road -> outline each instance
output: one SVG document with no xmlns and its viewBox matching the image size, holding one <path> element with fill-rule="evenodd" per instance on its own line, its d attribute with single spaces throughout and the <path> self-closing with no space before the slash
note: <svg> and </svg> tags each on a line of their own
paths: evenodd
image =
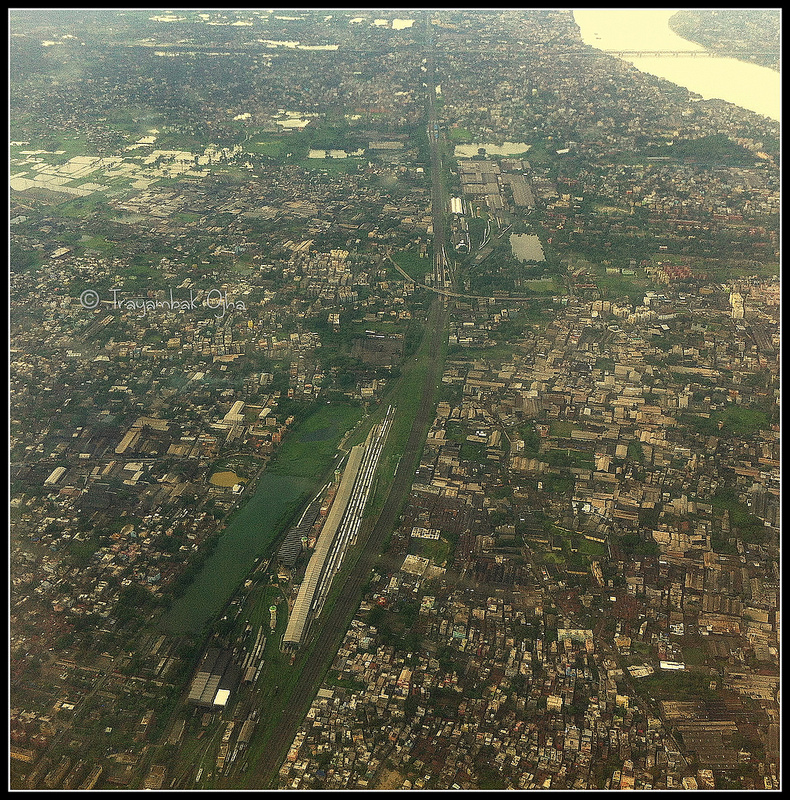
<svg viewBox="0 0 790 800">
<path fill-rule="evenodd" d="M 426 88 L 427 133 L 430 146 L 431 160 L 432 195 L 433 245 L 434 258 L 433 265 L 433 284 L 438 290 L 451 288 L 452 280 L 451 265 L 446 253 L 446 234 L 444 220 L 444 211 L 447 203 L 442 184 L 443 165 L 440 145 L 441 137 L 439 122 L 436 107 L 436 89 L 437 81 L 433 48 L 430 15 L 426 14 L 425 20 L 426 74 L 425 84 Z M 446 299 L 442 301 L 445 308 L 447 303 Z"/>
</svg>

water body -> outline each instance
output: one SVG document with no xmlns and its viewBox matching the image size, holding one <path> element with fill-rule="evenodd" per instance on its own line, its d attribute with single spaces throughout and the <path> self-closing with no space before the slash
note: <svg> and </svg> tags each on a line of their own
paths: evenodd
<svg viewBox="0 0 790 800">
<path fill-rule="evenodd" d="M 781 98 L 781 75 L 774 70 L 728 57 L 680 57 L 625 57 L 639 70 L 662 78 L 697 93 L 704 99 L 721 99 L 780 122 Z M 680 37 L 669 28 L 669 20 L 679 9 L 587 9 L 574 9 L 574 17 L 585 43 L 596 48 L 605 50 L 688 51 L 705 51 L 704 47 Z"/>
<path fill-rule="evenodd" d="M 300 502 L 305 501 L 316 484 L 312 480 L 263 472 L 253 496 L 247 501 L 225 530 L 219 543 L 194 581 L 163 617 L 159 625 L 166 631 L 179 634 L 198 633 L 208 621 L 216 615 L 230 598 L 252 567 L 257 557 L 265 552 L 277 533 L 285 526 Z"/>
<path fill-rule="evenodd" d="M 486 155 L 499 155 L 508 156 L 526 153 L 530 149 L 531 145 L 524 143 L 505 142 L 501 145 L 497 145 L 492 143 L 474 143 L 455 146 L 454 157 L 471 158 L 477 156 L 479 149 L 484 149 Z"/>
</svg>

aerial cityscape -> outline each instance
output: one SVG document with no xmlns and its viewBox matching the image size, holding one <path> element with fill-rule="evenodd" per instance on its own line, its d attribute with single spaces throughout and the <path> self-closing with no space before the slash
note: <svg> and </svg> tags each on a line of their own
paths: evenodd
<svg viewBox="0 0 790 800">
<path fill-rule="evenodd" d="M 571 9 L 9 9 L 9 790 L 780 789 L 780 121 L 638 69 L 632 57 L 677 60 L 678 48 L 637 43 L 619 51 L 583 34 Z M 741 66 L 780 72 L 780 9 L 700 9 L 671 15 L 667 30 L 695 44 L 692 61 L 722 64 L 723 83 Z"/>
</svg>

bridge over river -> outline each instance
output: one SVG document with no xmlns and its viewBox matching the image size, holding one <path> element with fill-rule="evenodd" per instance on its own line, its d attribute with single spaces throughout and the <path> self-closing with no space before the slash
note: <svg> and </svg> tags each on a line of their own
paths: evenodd
<svg viewBox="0 0 790 800">
<path fill-rule="evenodd" d="M 600 52 L 621 57 L 729 57 L 745 59 L 758 56 L 763 57 L 768 56 L 778 58 L 780 54 L 774 51 L 710 50 L 619 50 L 603 49 L 595 52 Z"/>
</svg>

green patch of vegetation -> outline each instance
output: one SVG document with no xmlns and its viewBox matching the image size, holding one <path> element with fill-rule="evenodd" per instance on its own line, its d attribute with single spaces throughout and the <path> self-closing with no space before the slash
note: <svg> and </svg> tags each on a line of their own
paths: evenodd
<svg viewBox="0 0 790 800">
<path fill-rule="evenodd" d="M 365 690 L 367 685 L 362 682 L 348 678 L 341 678 L 337 670 L 330 670 L 324 680 L 327 685 L 343 688 L 353 692 L 361 692 Z"/>
<path fill-rule="evenodd" d="M 115 212 L 107 202 L 106 196 L 100 192 L 95 192 L 90 195 L 83 197 L 79 197 L 74 199 L 57 205 L 54 210 L 57 215 L 77 219 L 82 219 L 88 216 L 94 215 L 98 215 L 103 218 L 110 218 L 114 216 Z"/>
<path fill-rule="evenodd" d="M 481 463 L 486 461 L 486 443 L 472 442 L 466 440 L 461 443 L 460 452 L 460 458 L 463 460 L 475 461 Z"/>
<path fill-rule="evenodd" d="M 448 422 L 446 425 L 446 438 L 450 441 L 461 443 L 465 441 L 468 434 L 466 425 L 459 422 Z"/>
<path fill-rule="evenodd" d="M 741 406 L 730 406 L 720 411 L 712 412 L 709 417 L 705 417 L 690 413 L 680 415 L 679 420 L 683 423 L 697 432 L 706 436 L 718 436 L 729 434 L 739 437 L 748 437 L 761 430 L 767 430 L 770 426 L 770 418 L 766 412 Z"/>
<path fill-rule="evenodd" d="M 412 250 L 406 250 L 393 254 L 392 258 L 398 265 L 403 270 L 408 274 L 416 281 L 423 281 L 425 273 L 431 269 L 431 262 L 430 258 L 422 257 L 416 252 Z M 401 273 L 397 273 L 397 278 L 402 279 Z"/>
<path fill-rule="evenodd" d="M 470 130 L 460 127 L 452 127 L 449 131 L 449 136 L 450 140 L 456 143 L 466 143 L 474 141 L 474 136 Z"/>
<path fill-rule="evenodd" d="M 553 551 L 547 550 L 541 554 L 541 562 L 558 566 L 564 566 L 565 562 L 565 555 L 560 551 Z"/>
<path fill-rule="evenodd" d="M 658 524 L 661 511 L 659 506 L 654 506 L 652 507 L 640 507 L 638 514 L 639 523 L 642 527 L 653 528 Z"/>
<path fill-rule="evenodd" d="M 552 277 L 523 280 L 518 287 L 521 293 L 532 294 L 565 294 L 564 286 Z"/>
<path fill-rule="evenodd" d="M 596 213 L 611 214 L 621 214 L 625 215 L 629 213 L 630 209 L 625 204 L 618 204 L 614 201 L 607 201 L 595 202 L 590 203 L 592 208 Z"/>
<path fill-rule="evenodd" d="M 770 538 L 770 533 L 760 518 L 750 513 L 747 506 L 738 500 L 734 490 L 727 488 L 720 488 L 709 501 L 715 509 L 721 511 L 726 509 L 729 513 L 731 531 L 733 535 L 740 536 L 746 543 L 766 543 Z"/>
<path fill-rule="evenodd" d="M 43 263 L 43 258 L 39 250 L 29 249 L 12 240 L 10 243 L 9 258 L 9 268 L 12 273 L 32 272 L 38 269 Z"/>
<path fill-rule="evenodd" d="M 770 420 L 767 414 L 761 410 L 746 408 L 742 406 L 732 405 L 721 412 L 722 429 L 740 437 L 747 437 L 759 431 L 768 429 L 770 425 Z"/>
<path fill-rule="evenodd" d="M 575 481 L 572 475 L 565 473 L 556 474 L 552 473 L 546 473 L 542 478 L 543 490 L 553 494 L 567 495 L 574 491 Z"/>
<path fill-rule="evenodd" d="M 682 650 L 683 660 L 685 664 L 696 666 L 704 665 L 705 661 L 705 651 L 703 647 L 699 646 L 690 646 L 688 647 L 683 647 Z"/>
<path fill-rule="evenodd" d="M 710 677 L 703 673 L 685 671 L 658 671 L 651 675 L 641 679 L 636 684 L 638 689 L 642 689 L 643 693 L 658 700 L 677 700 L 681 701 L 705 699 L 717 700 L 717 691 L 709 689 Z"/>
<path fill-rule="evenodd" d="M 95 146 L 91 144 L 86 136 L 75 134 L 65 133 L 59 136 L 51 135 L 39 141 L 38 146 L 42 149 L 52 152 L 61 150 L 65 152 L 55 155 L 58 161 L 52 163 L 62 163 L 76 156 L 95 154 Z M 36 149 L 32 143 L 27 149 Z"/>
<path fill-rule="evenodd" d="M 641 442 L 637 441 L 632 441 L 628 443 L 627 452 L 627 457 L 632 460 L 637 462 L 640 464 L 644 464 L 644 454 Z"/>
<path fill-rule="evenodd" d="M 607 357 L 600 357 L 596 359 L 595 368 L 605 371 L 613 372 L 615 367 L 615 363 L 614 359 Z"/>
<path fill-rule="evenodd" d="M 110 252 L 115 246 L 115 244 L 100 236 L 83 236 L 79 244 L 86 250 L 94 250 L 104 254 Z"/>
<path fill-rule="evenodd" d="M 552 309 L 553 305 L 551 301 L 535 301 L 527 304 L 518 311 L 518 318 L 523 319 L 533 327 L 535 324 L 544 325 L 554 319 L 555 314 Z"/>
<path fill-rule="evenodd" d="M 452 547 L 450 542 L 443 538 L 436 540 L 422 539 L 412 537 L 410 541 L 409 552 L 414 555 L 429 559 L 434 564 L 438 566 L 446 566 L 451 553 Z"/>
<path fill-rule="evenodd" d="M 668 157 L 677 160 L 691 161 L 704 164 L 719 164 L 724 163 L 735 166 L 752 166 L 755 161 L 755 156 L 743 147 L 732 141 L 726 134 L 720 133 L 700 137 L 695 139 L 681 139 L 662 147 L 656 146 L 645 149 L 642 154 L 647 158 L 659 156 Z"/>
<path fill-rule="evenodd" d="M 225 458 L 218 460 L 208 474 L 227 471 L 234 472 L 241 481 L 246 481 L 252 478 L 258 471 L 263 463 L 252 455 L 238 455 L 229 458 Z"/>
<path fill-rule="evenodd" d="M 552 449 L 544 454 L 543 458 L 550 466 L 557 467 L 574 467 L 586 469 L 592 469 L 594 465 L 594 459 L 592 453 L 568 449 Z"/>
<path fill-rule="evenodd" d="M 531 164 L 544 166 L 552 163 L 557 160 L 556 149 L 556 144 L 547 140 L 530 141 L 531 146 L 528 157 Z"/>
<path fill-rule="evenodd" d="M 294 142 L 289 138 L 253 134 L 249 140 L 243 146 L 246 153 L 268 156 L 278 159 L 284 158 L 288 152 L 293 152 Z"/>
<path fill-rule="evenodd" d="M 128 106 L 123 104 L 102 110 L 108 125 L 116 129 L 137 137 L 147 135 L 154 126 L 165 125 L 164 116 L 150 108 L 142 106 Z"/>
<path fill-rule="evenodd" d="M 562 438 L 570 438 L 574 430 L 578 430 L 579 426 L 571 422 L 560 420 L 553 420 L 550 424 L 550 436 Z"/>
<path fill-rule="evenodd" d="M 589 540 L 580 535 L 578 542 L 579 554 L 596 558 L 604 556 L 606 553 L 606 545 L 603 543 Z"/>
<path fill-rule="evenodd" d="M 323 473 L 336 449 L 340 438 L 358 422 L 361 416 L 361 411 L 358 407 L 338 403 L 330 405 L 324 405 L 300 423 L 296 427 L 286 438 L 268 470 L 274 474 L 288 475 L 306 478 L 317 478 Z"/>
<path fill-rule="evenodd" d="M 495 346 L 482 348 L 467 347 L 460 345 L 453 345 L 448 347 L 447 353 L 448 357 L 454 360 L 469 361 L 474 361 L 480 359 L 484 359 L 500 363 L 511 359 L 514 351 L 513 347 L 505 344 L 499 344 Z"/>
<path fill-rule="evenodd" d="M 73 566 L 78 567 L 83 567 L 87 566 L 95 553 L 104 545 L 110 543 L 110 540 L 105 537 L 100 537 L 95 531 L 90 537 L 78 540 L 75 539 L 70 542 L 67 549 L 69 563 Z"/>
<path fill-rule="evenodd" d="M 538 457 L 540 450 L 540 438 L 534 427 L 530 425 L 525 425 L 518 429 L 524 443 L 524 448 L 523 452 L 526 457 L 531 458 Z"/>
<path fill-rule="evenodd" d="M 594 277 L 594 281 L 599 288 L 603 298 L 611 300 L 626 299 L 634 305 L 641 305 L 645 289 L 654 285 L 651 281 L 638 276 L 631 277 L 620 274 L 605 274 L 605 267 L 600 274 Z"/>
<path fill-rule="evenodd" d="M 660 555 L 660 549 L 657 543 L 651 538 L 643 538 L 637 533 L 630 533 L 618 537 L 618 543 L 624 552 L 628 555 L 634 556 L 638 555 L 645 556 L 652 555 L 656 556 Z"/>
<path fill-rule="evenodd" d="M 132 583 L 121 591 L 115 607 L 115 613 L 120 625 L 133 618 L 143 617 L 156 606 L 157 600 L 146 588 L 136 583 Z"/>
<path fill-rule="evenodd" d="M 325 172 L 332 175 L 352 173 L 358 171 L 359 167 L 366 163 L 363 159 L 350 157 L 341 159 L 333 158 L 325 158 L 321 159 L 317 158 L 306 158 L 299 161 L 299 165 L 306 169 L 314 171 Z"/>
</svg>

